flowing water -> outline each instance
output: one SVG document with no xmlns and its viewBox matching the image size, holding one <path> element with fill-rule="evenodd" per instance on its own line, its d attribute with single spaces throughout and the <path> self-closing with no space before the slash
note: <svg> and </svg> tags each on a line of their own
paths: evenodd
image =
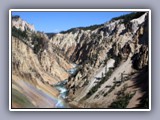
<svg viewBox="0 0 160 120">
<path fill-rule="evenodd" d="M 60 93 L 59 97 L 58 95 L 58 100 L 56 104 L 56 108 L 69 108 L 69 107 L 66 102 L 65 99 L 67 98 L 68 92 L 67 88 L 65 86 L 68 81 L 67 79 L 58 83 L 54 86 Z M 75 63 L 74 68 L 72 68 L 66 71 L 69 73 L 71 74 L 69 75 L 75 75 L 78 71 L 77 66 Z"/>
</svg>

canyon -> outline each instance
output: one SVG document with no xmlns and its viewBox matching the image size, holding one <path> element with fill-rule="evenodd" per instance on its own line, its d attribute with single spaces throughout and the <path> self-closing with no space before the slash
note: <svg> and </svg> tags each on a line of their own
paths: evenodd
<svg viewBox="0 0 160 120">
<path fill-rule="evenodd" d="M 149 25 L 148 12 L 136 12 L 114 18 L 107 22 L 99 25 L 94 25 L 86 27 L 82 27 L 72 28 L 66 31 L 58 32 L 60 33 L 49 34 L 41 32 L 35 30 L 34 25 L 31 25 L 17 16 L 12 16 L 12 34 L 11 38 L 12 50 L 11 48 L 12 58 L 11 63 L 12 71 L 11 90 L 12 108 L 108 108 L 112 109 L 127 108 L 149 108 L 149 30 Z"/>
</svg>

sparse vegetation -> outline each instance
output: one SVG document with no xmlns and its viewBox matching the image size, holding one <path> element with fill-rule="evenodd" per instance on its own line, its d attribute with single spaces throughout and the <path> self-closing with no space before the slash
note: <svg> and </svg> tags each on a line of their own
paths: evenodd
<svg viewBox="0 0 160 120">
<path fill-rule="evenodd" d="M 147 109 L 149 108 L 149 98 L 147 96 L 147 98 L 142 100 L 142 106 L 141 104 L 142 108 Z"/>
<path fill-rule="evenodd" d="M 47 40 L 43 37 L 40 35 L 33 33 L 31 37 L 32 39 L 32 43 L 30 43 L 34 46 L 33 49 L 34 53 L 37 54 L 43 50 L 47 42 Z M 19 38 L 21 40 L 26 43 L 29 44 L 27 43 L 28 39 L 27 31 L 26 30 L 22 31 L 23 30 L 17 29 L 14 25 L 12 28 L 12 36 Z"/>
<path fill-rule="evenodd" d="M 123 22 L 121 22 L 125 24 L 128 23 L 130 20 L 135 19 L 143 15 L 145 12 L 132 12 L 132 13 L 125 15 L 124 15 L 117 17 L 111 19 L 111 21 L 116 20 L 123 19 Z"/>
<path fill-rule="evenodd" d="M 116 55 L 115 56 L 114 50 L 116 49 L 116 45 L 115 42 L 112 46 L 112 47 L 107 54 L 109 60 L 111 58 L 115 60 L 114 68 L 115 66 L 115 68 L 119 66 L 119 65 L 122 60 L 122 58 L 120 54 Z"/>
<path fill-rule="evenodd" d="M 125 92 L 127 88 L 127 84 L 125 84 L 121 90 L 116 93 L 117 97 L 115 101 L 113 101 L 109 107 L 109 108 L 118 109 L 126 108 L 131 98 L 134 96 L 136 92 L 132 93 L 125 93 Z"/>
<path fill-rule="evenodd" d="M 86 79 L 83 85 L 84 86 L 85 86 L 89 84 L 89 81 L 87 80 Z"/>
<path fill-rule="evenodd" d="M 109 106 L 109 108 L 116 109 L 122 109 L 126 108 L 130 100 L 133 96 L 135 93 L 131 94 L 127 93 L 127 94 L 122 95 L 124 96 L 118 96 L 116 100 Z"/>
<path fill-rule="evenodd" d="M 119 56 L 114 56 L 115 63 L 114 66 L 117 67 L 118 67 L 120 63 L 122 60 L 122 58 L 120 54 L 117 55 Z"/>
<path fill-rule="evenodd" d="M 48 37 L 49 39 L 56 35 L 56 33 L 45 33 Z"/>
<path fill-rule="evenodd" d="M 27 39 L 28 37 L 26 30 L 24 31 L 19 30 L 21 29 L 17 29 L 14 25 L 12 28 L 12 34 L 13 36 L 18 38 L 21 39 Z"/>
<path fill-rule="evenodd" d="M 95 64 L 98 57 L 98 54 L 92 54 L 92 56 L 88 57 L 88 61 L 91 65 Z"/>
<path fill-rule="evenodd" d="M 116 85 L 115 83 L 109 90 L 109 91 L 106 92 L 103 96 L 105 97 L 106 96 L 115 89 Z"/>
<path fill-rule="evenodd" d="M 13 58 L 12 62 L 13 66 L 13 80 L 24 78 L 25 81 L 29 80 L 29 83 L 37 86 L 36 88 L 43 84 L 43 89 L 40 90 L 45 94 L 40 96 L 34 104 L 39 107 L 41 107 L 40 103 L 46 100 L 46 105 L 49 107 L 54 107 L 51 102 L 56 102 L 55 105 L 58 105 L 59 101 L 47 101 L 51 97 L 46 97 L 45 93 L 50 93 L 57 94 L 57 100 L 60 98 L 55 90 L 49 87 L 55 87 L 56 82 L 61 85 L 61 80 L 66 79 L 63 85 L 68 89 L 69 93 L 66 101 L 61 99 L 62 102 L 69 104 L 73 104 L 77 107 L 92 108 L 92 106 L 98 108 L 102 107 L 117 108 L 126 108 L 129 102 L 131 104 L 131 98 L 135 106 L 138 102 L 132 99 L 133 96 L 136 98 L 134 91 L 139 90 L 138 95 L 138 101 L 142 102 L 144 107 L 148 108 L 149 101 L 146 96 L 143 95 L 149 88 L 146 80 L 150 80 L 146 77 L 140 77 L 148 74 L 148 72 L 137 77 L 140 71 L 139 69 L 136 70 L 132 69 L 131 65 L 137 65 L 141 64 L 148 65 L 148 59 L 146 51 L 148 51 L 148 46 L 145 45 L 147 49 L 140 50 L 138 46 L 144 46 L 144 44 L 139 43 L 141 36 L 146 33 L 148 26 L 138 25 L 136 23 L 132 23 L 129 21 L 140 16 L 145 12 L 135 12 L 130 14 L 114 18 L 112 20 L 124 19 L 121 21 L 126 24 L 124 25 L 117 23 L 111 23 L 96 25 L 85 27 L 72 28 L 66 31 L 62 31 L 57 35 L 53 33 L 49 33 L 47 38 L 45 33 L 27 30 L 27 26 L 20 26 L 26 29 L 25 31 L 20 31 L 22 30 L 15 27 L 12 28 L 12 35 L 17 38 L 12 40 L 16 44 L 13 44 Z M 26 107 L 25 105 L 33 107 L 32 102 L 26 94 L 23 95 L 23 91 L 12 90 L 12 102 L 20 104 L 18 106 Z M 138 27 L 138 32 L 134 34 L 130 29 L 135 30 L 133 26 Z M 124 62 L 130 55 L 134 58 L 125 62 Z M 29 50 L 29 58 L 33 57 L 32 61 L 26 57 Z M 25 47 L 22 52 L 17 48 Z M 130 54 L 132 47 L 133 49 L 134 55 Z M 46 62 L 42 59 L 38 58 L 47 58 Z M 15 20 L 19 18 L 19 16 L 15 16 Z M 23 58 L 27 58 L 25 62 L 23 62 Z M 17 88 L 22 87 L 20 83 Z M 87 32 L 82 30 L 92 30 Z M 48 42 L 48 38 L 53 38 Z M 20 39 L 16 45 L 18 37 Z M 13 85 L 18 82 L 13 81 Z M 129 73 L 133 70 L 134 74 Z M 142 56 L 142 52 L 146 53 Z M 127 82 L 127 86 L 123 87 Z M 146 21 L 139 20 L 145 23 Z M 64 33 L 69 33 L 68 36 Z M 36 65 L 29 65 L 34 63 Z M 76 65 L 76 68 L 72 67 Z M 38 79 L 41 82 L 37 82 Z M 141 94 L 142 98 L 139 97 Z"/>
<path fill-rule="evenodd" d="M 74 33 L 78 30 L 94 30 L 104 25 L 105 24 L 101 24 L 97 25 L 93 25 L 85 27 L 81 27 L 73 28 L 70 29 L 65 31 L 61 31 L 60 33 L 64 33 L 63 34 L 72 32 L 73 33 Z"/>
<path fill-rule="evenodd" d="M 105 75 L 105 76 L 101 78 L 101 79 L 95 86 L 91 88 L 89 92 L 87 94 L 85 98 L 87 99 L 88 98 L 98 90 L 98 88 L 100 88 L 102 84 L 108 80 L 111 75 L 113 71 L 111 70 L 109 70 Z"/>
<path fill-rule="evenodd" d="M 17 19 L 21 17 L 18 15 L 14 15 L 16 16 L 12 16 L 12 19 Z"/>
<path fill-rule="evenodd" d="M 103 62 L 104 66 L 105 66 L 110 58 L 108 57 L 107 56 Z"/>
<path fill-rule="evenodd" d="M 44 38 L 35 34 L 33 34 L 32 36 L 33 42 L 32 40 L 32 45 L 34 45 L 33 50 L 35 54 L 37 54 L 41 52 L 42 50 L 43 52 L 43 48 L 44 49 L 47 42 L 48 41 Z"/>
</svg>

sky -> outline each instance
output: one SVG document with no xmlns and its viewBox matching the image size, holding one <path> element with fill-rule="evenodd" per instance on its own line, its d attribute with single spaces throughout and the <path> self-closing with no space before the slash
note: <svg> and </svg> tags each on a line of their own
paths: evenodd
<svg viewBox="0 0 160 120">
<path fill-rule="evenodd" d="M 114 17 L 118 17 L 118 16 L 130 13 L 131 12 L 12 12 L 12 16 L 17 15 L 19 15 L 22 19 L 26 21 L 30 24 L 32 24 L 34 25 L 36 30 L 39 31 L 47 33 L 58 33 L 58 32 L 67 30 L 71 28 L 78 27 L 83 27 L 98 24 L 102 24 L 110 20 Z"/>
</svg>

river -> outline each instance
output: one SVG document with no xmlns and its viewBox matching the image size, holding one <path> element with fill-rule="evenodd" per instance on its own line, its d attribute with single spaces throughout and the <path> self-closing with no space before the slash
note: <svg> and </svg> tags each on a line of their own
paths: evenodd
<svg viewBox="0 0 160 120">
<path fill-rule="evenodd" d="M 66 80 L 60 82 L 53 86 L 60 92 L 60 96 L 59 94 L 57 102 L 55 106 L 57 107 L 55 108 L 69 108 L 69 105 L 67 104 L 65 99 L 67 98 L 68 92 L 67 88 L 66 87 L 66 83 L 68 82 L 67 78 Z M 75 64 L 74 63 L 74 67 L 66 71 L 71 75 L 75 75 L 78 71 L 78 67 L 77 69 L 78 66 Z"/>
</svg>

